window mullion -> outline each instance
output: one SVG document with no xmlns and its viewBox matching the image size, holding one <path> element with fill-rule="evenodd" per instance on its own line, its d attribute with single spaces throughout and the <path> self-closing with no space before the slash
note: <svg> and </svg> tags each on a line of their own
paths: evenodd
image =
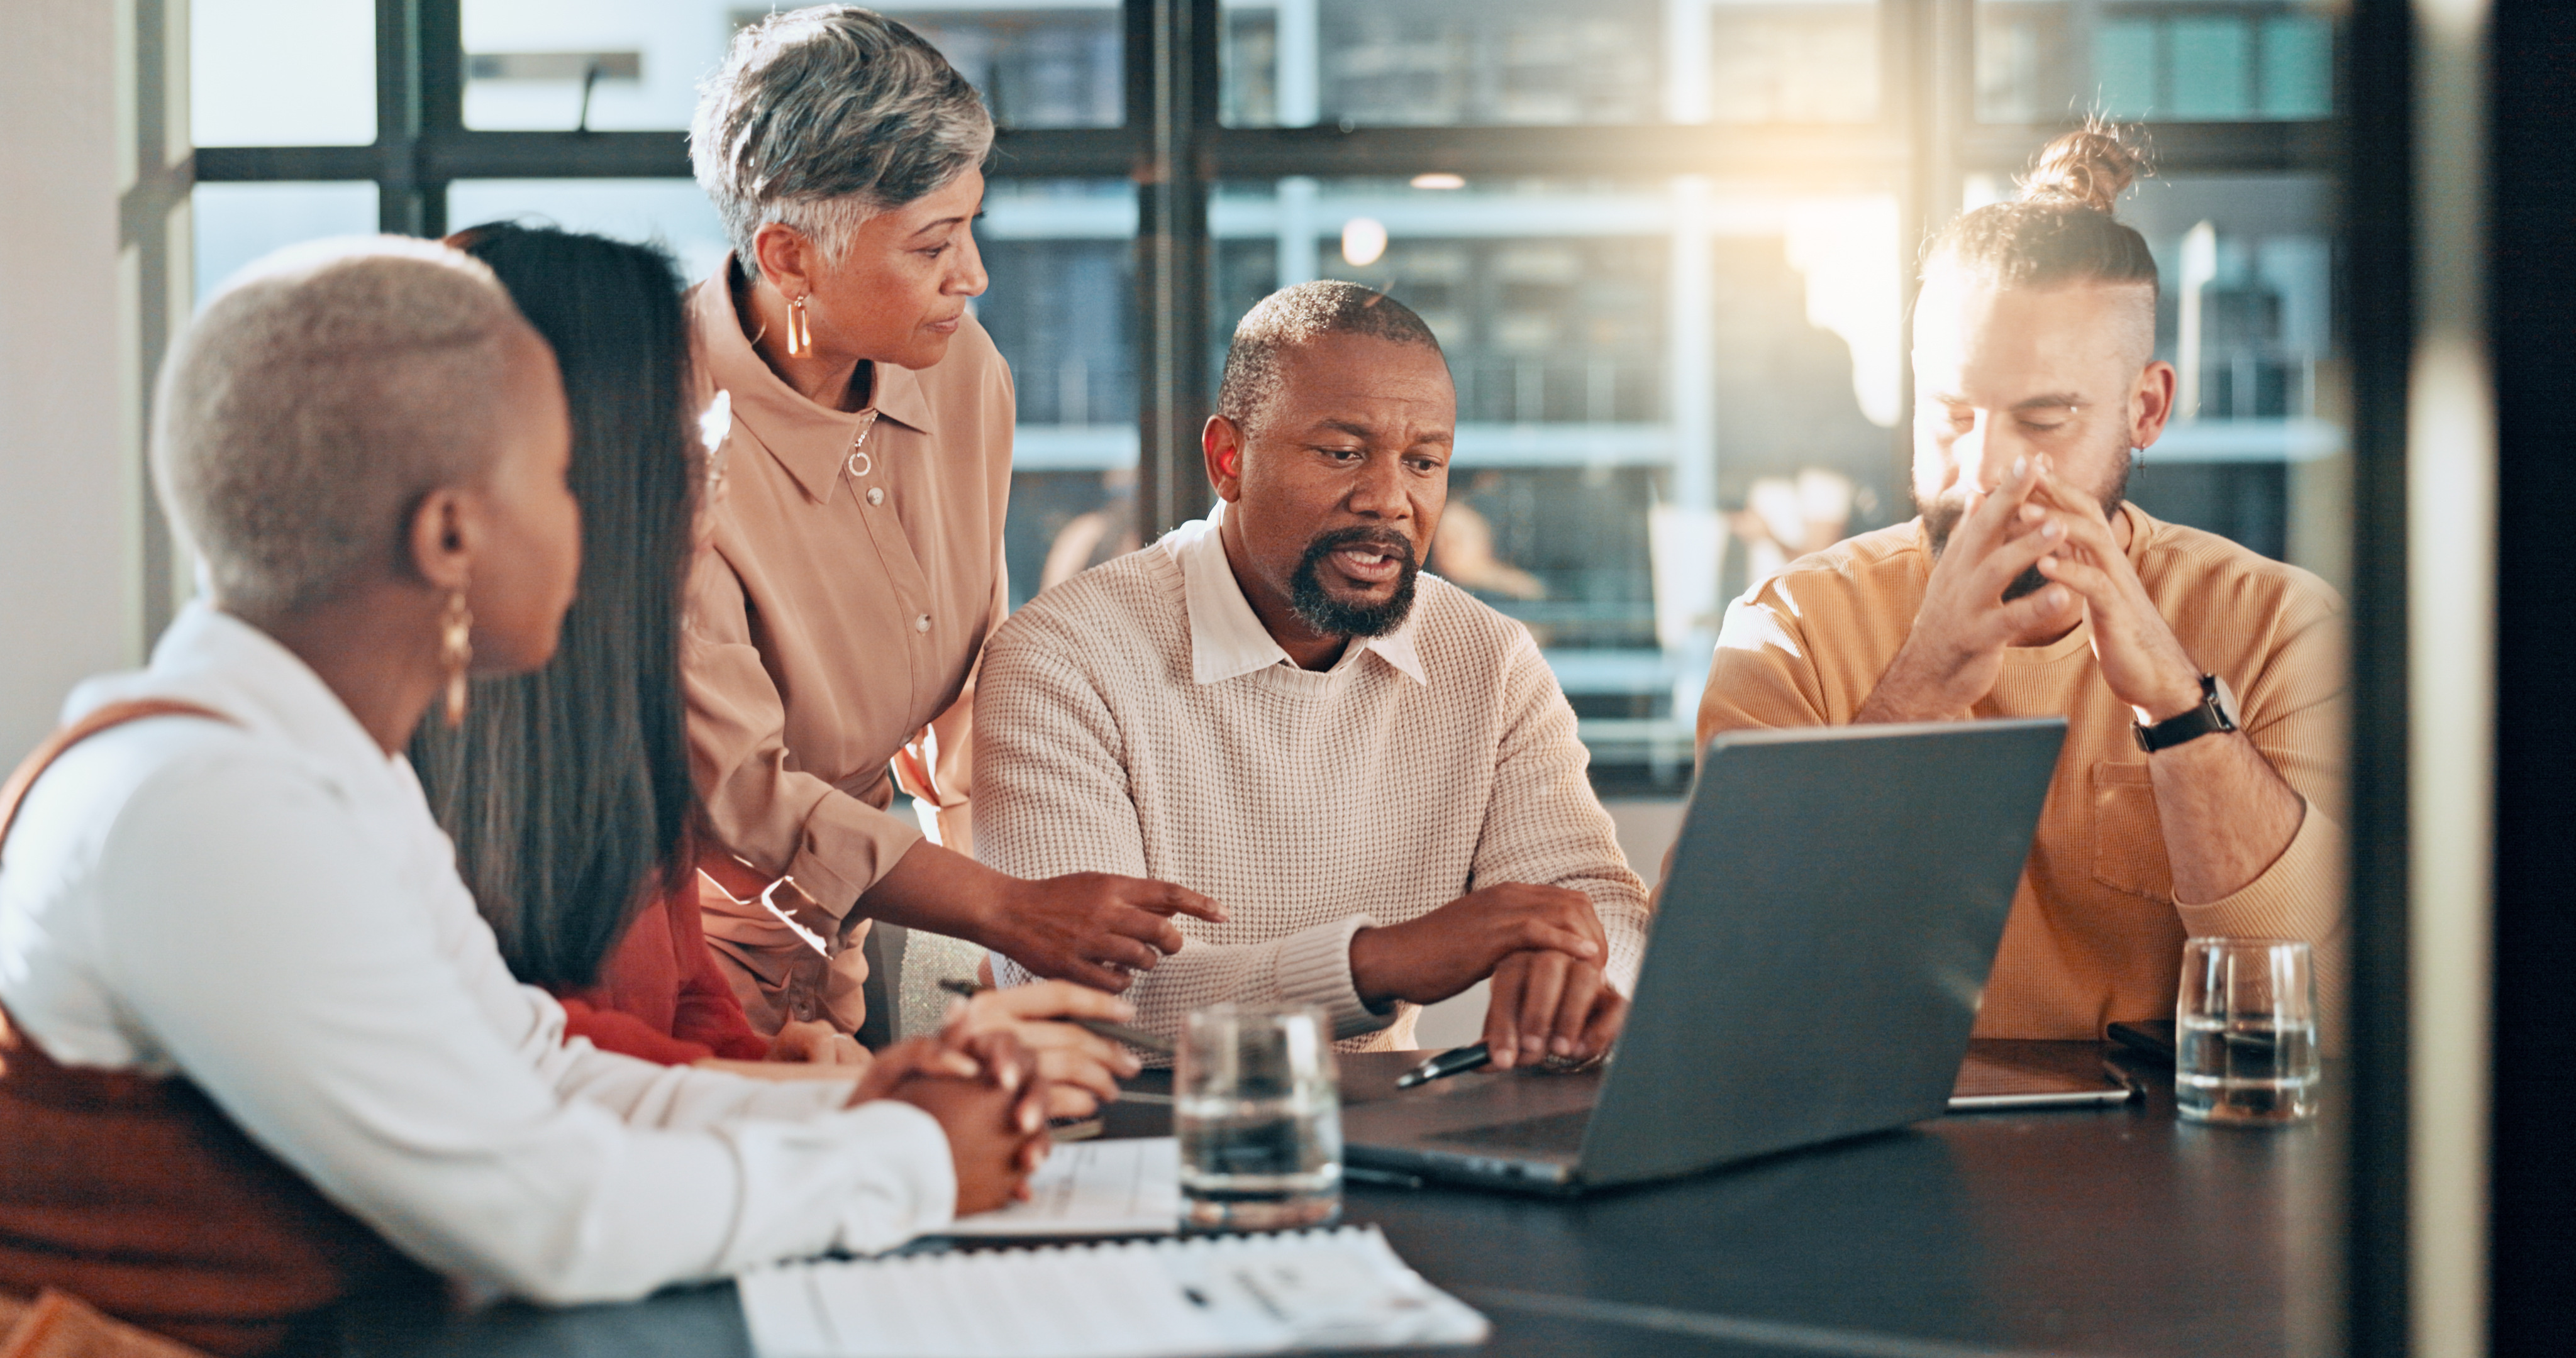
<svg viewBox="0 0 2576 1358">
<path fill-rule="evenodd" d="M 421 228 L 416 180 L 418 133 L 416 86 L 416 0 L 376 0 L 376 18 L 377 180 L 379 191 L 379 226 L 388 233 L 417 234 Z"/>
<path fill-rule="evenodd" d="M 1138 505 L 1140 535 L 1147 541 L 1205 510 L 1208 491 L 1198 452 L 1200 427 L 1208 411 L 1208 179 L 1203 147 L 1215 121 L 1220 16 L 1216 0 L 1127 0 L 1128 121 L 1140 138 L 1137 155 L 1140 426 Z"/>
<path fill-rule="evenodd" d="M 376 0 L 378 134 L 376 144 L 380 228 L 390 233 L 435 236 L 444 232 L 446 182 L 426 174 L 425 137 L 461 129 L 461 0 Z"/>
</svg>

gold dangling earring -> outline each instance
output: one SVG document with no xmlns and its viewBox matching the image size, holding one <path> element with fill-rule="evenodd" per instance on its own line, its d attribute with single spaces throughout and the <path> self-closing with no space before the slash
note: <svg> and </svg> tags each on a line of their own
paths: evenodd
<svg viewBox="0 0 2576 1358">
<path fill-rule="evenodd" d="M 787 354 L 792 357 L 800 357 L 811 351 L 812 343 L 807 313 L 807 301 L 803 296 L 791 300 L 787 339 Z"/>
<path fill-rule="evenodd" d="M 466 712 L 468 692 L 468 671 L 473 655 L 470 637 L 473 618 L 462 589 L 449 595 L 441 621 L 441 661 L 446 673 L 444 696 L 444 723 L 451 729 L 460 727 Z"/>
</svg>

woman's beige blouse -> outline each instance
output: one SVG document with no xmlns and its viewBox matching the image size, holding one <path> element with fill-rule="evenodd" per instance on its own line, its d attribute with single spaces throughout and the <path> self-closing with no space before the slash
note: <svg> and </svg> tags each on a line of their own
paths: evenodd
<svg viewBox="0 0 2576 1358">
<path fill-rule="evenodd" d="M 987 333 L 968 316 L 940 364 L 919 371 L 876 365 L 872 421 L 811 402 L 772 372 L 742 333 L 729 290 L 730 257 L 717 275 L 693 288 L 688 299 L 702 387 L 731 393 L 725 499 L 717 514 L 713 550 L 701 558 L 690 581 L 683 654 L 693 766 L 716 838 L 765 876 L 791 875 L 813 902 L 803 923 L 835 946 L 832 1014 L 855 1024 L 855 982 L 865 976 L 850 907 L 923 836 L 916 823 L 889 813 L 892 762 L 904 764 L 906 791 L 941 808 L 942 837 L 964 851 L 973 669 L 985 639 L 1008 609 L 1002 550 L 1014 414 L 1013 380 Z M 790 969 L 811 950 L 756 902 L 743 909 L 707 892 L 706 934 L 756 1023 L 774 1028 Z"/>
</svg>

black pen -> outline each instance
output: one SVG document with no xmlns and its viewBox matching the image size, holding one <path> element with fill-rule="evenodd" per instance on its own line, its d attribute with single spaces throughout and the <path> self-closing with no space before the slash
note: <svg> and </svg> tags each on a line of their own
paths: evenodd
<svg viewBox="0 0 2576 1358">
<path fill-rule="evenodd" d="M 1172 1056 L 1174 1049 L 1168 1041 L 1137 1028 L 1102 1020 L 1074 1017 L 1051 1020 L 1071 1023 L 1095 1034 L 1159 1056 Z M 970 999 L 988 989 L 978 983 L 958 978 L 944 978 L 938 982 L 939 988 L 959 996 Z"/>
<path fill-rule="evenodd" d="M 1491 1056 L 1486 1044 L 1480 1043 L 1471 1046 L 1458 1048 L 1437 1055 L 1399 1077 L 1396 1082 L 1398 1089 L 1409 1089 L 1431 1081 L 1481 1068 L 1489 1063 Z"/>
<path fill-rule="evenodd" d="M 1421 1190 L 1425 1185 L 1425 1180 L 1419 1176 L 1367 1166 L 1346 1164 L 1341 1171 L 1346 1182 L 1359 1185 L 1407 1190 Z"/>
</svg>

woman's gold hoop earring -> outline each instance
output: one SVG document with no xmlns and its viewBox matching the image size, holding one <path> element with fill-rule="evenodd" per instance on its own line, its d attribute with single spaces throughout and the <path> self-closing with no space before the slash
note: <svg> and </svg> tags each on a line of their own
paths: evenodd
<svg viewBox="0 0 2576 1358">
<path fill-rule="evenodd" d="M 807 313 L 807 302 L 803 296 L 791 300 L 787 336 L 787 354 L 792 357 L 800 357 L 810 352 L 813 347 Z"/>
<path fill-rule="evenodd" d="M 461 726 L 466 712 L 468 692 L 468 672 L 473 656 L 470 638 L 473 618 L 462 589 L 449 594 L 441 620 L 441 662 L 445 671 L 444 722 L 451 729 Z"/>
</svg>

